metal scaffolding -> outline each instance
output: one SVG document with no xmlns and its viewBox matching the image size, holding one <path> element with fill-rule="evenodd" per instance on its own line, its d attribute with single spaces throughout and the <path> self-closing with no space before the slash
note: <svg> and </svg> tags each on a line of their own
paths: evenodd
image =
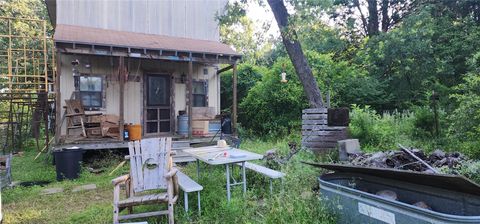
<svg viewBox="0 0 480 224">
<path fill-rule="evenodd" d="M 6 17 L 0 17 L 0 133 L 5 137 L 0 140 L 2 152 L 5 153 L 22 149 L 24 140 L 29 137 L 35 137 L 37 149 L 40 149 L 43 140 L 47 148 L 50 139 L 48 130 L 55 130 L 52 126 L 54 118 L 54 94 L 53 89 L 56 71 L 53 42 L 47 35 L 47 21 L 41 20 Z"/>
</svg>

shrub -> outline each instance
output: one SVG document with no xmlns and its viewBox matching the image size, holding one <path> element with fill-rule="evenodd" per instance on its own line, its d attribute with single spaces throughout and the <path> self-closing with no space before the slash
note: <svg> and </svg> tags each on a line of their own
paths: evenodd
<svg viewBox="0 0 480 224">
<path fill-rule="evenodd" d="M 389 113 L 385 113 L 381 115 L 378 114 L 368 106 L 362 108 L 353 104 L 350 116 L 351 121 L 349 126 L 350 134 L 353 138 L 358 138 L 364 149 L 369 150 L 386 150 L 396 148 L 398 143 L 407 144 L 411 143 L 410 137 L 413 130 L 413 115 L 407 112 L 401 113 L 397 112 Z"/>
<path fill-rule="evenodd" d="M 240 104 L 239 107 L 240 110 L 239 119 L 244 127 L 250 129 L 253 134 L 266 135 L 280 135 L 287 134 L 290 130 L 295 129 L 299 130 L 301 114 L 302 109 L 307 108 L 308 104 L 302 88 L 296 75 L 291 75 L 295 73 L 293 67 L 287 58 L 278 59 L 272 67 L 253 88 L 251 88 L 248 94 Z M 288 75 L 288 83 L 280 83 L 280 75 L 283 71 L 284 64 L 285 66 L 285 71 Z"/>
</svg>

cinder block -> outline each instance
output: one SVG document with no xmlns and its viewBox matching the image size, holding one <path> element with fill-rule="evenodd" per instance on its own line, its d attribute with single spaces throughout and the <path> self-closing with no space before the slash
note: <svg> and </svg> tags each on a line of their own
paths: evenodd
<svg viewBox="0 0 480 224">
<path fill-rule="evenodd" d="M 339 157 L 341 161 L 345 161 L 348 160 L 348 154 L 357 154 L 361 152 L 360 144 L 358 139 L 345 139 L 347 140 L 342 140 L 338 141 Z"/>
</svg>

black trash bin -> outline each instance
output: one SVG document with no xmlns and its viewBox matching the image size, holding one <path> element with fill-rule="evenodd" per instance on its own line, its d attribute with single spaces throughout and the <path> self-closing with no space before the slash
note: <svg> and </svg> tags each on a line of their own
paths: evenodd
<svg viewBox="0 0 480 224">
<path fill-rule="evenodd" d="M 229 115 L 225 115 L 222 117 L 221 124 L 221 130 L 223 134 L 232 134 L 232 126 L 231 119 Z"/>
<path fill-rule="evenodd" d="M 56 168 L 57 180 L 60 181 L 66 179 L 75 179 L 79 177 L 80 171 L 80 163 L 83 158 L 83 149 L 76 147 L 70 148 L 65 148 L 61 150 L 53 152 Z"/>
</svg>

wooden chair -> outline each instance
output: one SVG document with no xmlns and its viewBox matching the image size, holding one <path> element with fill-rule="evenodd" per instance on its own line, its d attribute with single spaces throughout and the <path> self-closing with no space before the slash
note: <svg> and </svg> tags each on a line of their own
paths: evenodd
<svg viewBox="0 0 480 224">
<path fill-rule="evenodd" d="M 174 205 L 178 198 L 178 183 L 176 174 L 177 170 L 173 167 L 171 146 L 173 141 L 169 138 L 152 138 L 129 142 L 129 146 L 130 174 L 119 177 L 111 181 L 114 186 L 113 221 L 115 224 L 122 220 L 155 216 L 168 215 L 169 223 L 174 224 Z M 155 204 L 157 203 L 167 203 L 168 209 L 159 211 L 133 214 L 133 206 L 148 204 Z M 126 199 L 120 200 L 120 184 L 126 184 Z M 128 215 L 119 215 L 120 211 L 128 207 Z M 150 190 L 160 190 L 166 190 L 160 193 L 149 193 Z"/>
<path fill-rule="evenodd" d="M 82 128 L 82 133 L 84 137 L 89 137 L 93 135 L 100 135 L 100 137 L 102 133 L 101 122 L 101 117 L 102 113 L 86 114 L 81 100 L 65 100 L 66 106 L 66 113 L 65 117 L 67 118 L 67 136 L 70 136 L 70 129 L 77 129 Z"/>
</svg>

